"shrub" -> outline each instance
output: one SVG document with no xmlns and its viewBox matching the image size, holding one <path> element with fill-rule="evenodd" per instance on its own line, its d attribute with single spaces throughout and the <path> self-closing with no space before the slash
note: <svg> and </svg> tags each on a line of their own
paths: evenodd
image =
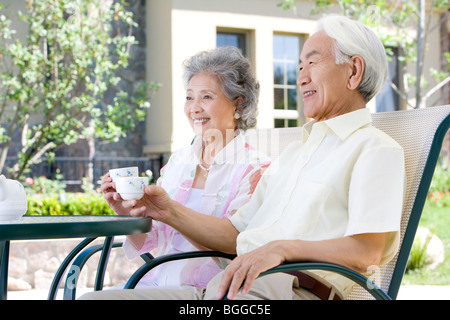
<svg viewBox="0 0 450 320">
<path fill-rule="evenodd" d="M 438 164 L 435 170 L 431 183 L 427 200 L 427 205 L 431 206 L 442 207 L 450 207 L 450 172 L 449 168 L 445 168 L 440 164 Z"/>
<path fill-rule="evenodd" d="M 49 179 L 44 176 L 37 177 L 33 179 L 32 177 L 27 177 L 25 180 L 23 185 L 26 191 L 27 195 L 42 194 L 58 194 L 65 191 L 66 185 L 61 181 L 62 175 L 58 173 L 55 179 Z"/>
<path fill-rule="evenodd" d="M 430 192 L 441 192 L 450 191 L 450 168 L 445 168 L 443 164 L 442 166 L 442 161 L 439 161 L 437 166 L 436 166 L 432 181 L 430 187 Z"/>
<path fill-rule="evenodd" d="M 28 210 L 26 215 L 114 215 L 114 212 L 108 205 L 101 194 L 66 193 L 65 195 L 65 199 L 61 199 L 58 195 L 34 195 L 28 197 Z"/>
<path fill-rule="evenodd" d="M 428 234 L 426 238 L 423 242 L 419 238 L 415 238 L 409 257 L 406 268 L 406 272 L 417 270 L 424 268 L 429 262 L 429 258 L 427 254 L 427 248 L 430 241 L 431 241 L 432 235 Z"/>
<path fill-rule="evenodd" d="M 450 191 L 446 190 L 445 192 L 441 191 L 437 192 L 430 192 L 428 195 L 427 201 L 427 205 L 431 207 L 440 207 L 438 208 L 450 207 Z"/>
</svg>

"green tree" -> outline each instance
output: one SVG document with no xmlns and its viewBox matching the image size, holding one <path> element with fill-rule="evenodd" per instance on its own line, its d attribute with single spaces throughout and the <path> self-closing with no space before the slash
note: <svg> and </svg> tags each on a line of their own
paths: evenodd
<svg viewBox="0 0 450 320">
<path fill-rule="evenodd" d="M 341 14 L 362 22 L 371 27 L 378 33 L 386 48 L 388 56 L 392 55 L 392 47 L 398 48 L 399 58 L 402 68 L 402 74 L 406 80 L 399 88 L 391 82 L 391 86 L 397 93 L 404 103 L 413 108 L 421 108 L 426 106 L 429 98 L 440 89 L 450 82 L 450 53 L 445 51 L 446 65 L 441 66 L 441 70 L 432 69 L 425 71 L 423 62 L 427 49 L 427 37 L 431 32 L 445 23 L 450 15 L 448 11 L 449 5 L 449 0 L 363 0 L 314 0 L 315 6 L 310 15 L 315 15 L 326 12 L 331 8 L 338 8 Z M 296 0 L 284 0 L 277 5 L 286 10 L 295 8 Z M 436 83 L 432 85 L 425 80 L 425 72 L 429 72 L 434 78 Z M 416 66 L 415 73 L 408 73 L 408 64 Z M 433 21 L 433 15 L 440 17 Z M 415 29 L 415 33 L 410 32 Z"/>
<path fill-rule="evenodd" d="M 159 86 L 154 83 L 143 83 L 130 98 L 126 92 L 120 91 L 116 93 L 112 103 L 105 105 L 101 101 L 107 89 L 121 82 L 116 71 L 127 67 L 130 48 L 136 41 L 132 34 L 132 28 L 136 26 L 132 13 L 126 10 L 125 4 L 119 1 L 85 0 L 27 0 L 25 13 L 18 12 L 18 17 L 21 22 L 26 24 L 28 31 L 25 42 L 16 37 L 4 5 L 0 3 L 0 97 L 0 171 L 2 171 L 14 132 L 20 132 L 21 144 L 17 164 L 11 169 L 13 178 L 19 179 L 28 167 L 41 161 L 44 155 L 52 159 L 54 149 L 62 144 L 69 145 L 81 139 L 99 139 L 113 141 L 125 136 L 127 131 L 132 130 L 137 122 L 145 119 L 146 110 L 150 105 L 148 101 L 149 94 Z M 39 115 L 43 119 L 37 124 L 29 123 L 32 114 Z"/>
</svg>

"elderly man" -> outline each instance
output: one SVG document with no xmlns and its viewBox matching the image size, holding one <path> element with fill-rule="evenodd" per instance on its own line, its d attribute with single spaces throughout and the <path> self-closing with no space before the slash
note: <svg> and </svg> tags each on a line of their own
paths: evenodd
<svg viewBox="0 0 450 320">
<path fill-rule="evenodd" d="M 205 291 L 190 287 L 185 290 L 137 290 L 94 294 L 94 298 L 197 299 L 233 298 L 278 299 L 344 299 L 354 284 L 344 277 L 329 272 L 317 271 L 293 275 L 281 273 L 257 278 L 261 272 L 285 262 L 318 261 L 338 264 L 363 273 L 371 267 L 385 263 L 392 258 L 398 248 L 400 219 L 402 209 L 405 177 L 403 150 L 395 141 L 371 125 L 371 116 L 365 105 L 381 88 L 386 78 L 387 64 L 383 46 L 375 34 L 362 24 L 343 17 L 329 16 L 319 21 L 318 30 L 305 42 L 300 58 L 298 83 L 303 97 L 305 115 L 314 120 L 304 126 L 302 141 L 289 145 L 261 179 L 250 201 L 228 220 L 194 214 L 187 214 L 177 209 L 177 204 L 170 200 L 162 190 L 154 186 L 147 188 L 145 201 L 128 201 L 123 203 L 135 216 L 147 216 L 166 223 L 179 231 L 197 245 L 238 255 L 224 271 L 211 280 Z M 305 283 L 317 283 L 313 290 Z"/>
</svg>

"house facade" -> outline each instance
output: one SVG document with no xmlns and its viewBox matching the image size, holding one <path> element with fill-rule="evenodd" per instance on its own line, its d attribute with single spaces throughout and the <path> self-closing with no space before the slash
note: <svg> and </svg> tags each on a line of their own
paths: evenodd
<svg viewBox="0 0 450 320">
<path fill-rule="evenodd" d="M 182 79 L 182 64 L 184 60 L 195 53 L 222 45 L 233 45 L 239 47 L 251 61 L 257 78 L 261 86 L 259 105 L 258 128 L 297 126 L 304 124 L 306 120 L 303 115 L 301 98 L 298 94 L 296 82 L 299 56 L 303 43 L 314 30 L 318 16 L 309 16 L 315 1 L 296 1 L 295 10 L 283 10 L 277 5 L 281 0 L 163 0 L 146 0 L 147 81 L 160 81 L 163 85 L 152 99 L 152 106 L 148 113 L 143 150 L 143 154 L 169 153 L 189 143 L 192 139 L 191 130 L 183 111 L 185 95 Z M 442 29 L 436 28 L 427 38 L 429 49 L 426 54 L 424 69 L 440 69 L 441 53 L 449 50 L 448 45 L 442 42 Z M 388 84 L 383 93 L 368 104 L 372 111 L 387 111 L 399 109 L 400 102 Z M 389 66 L 391 79 L 398 84 L 402 82 L 402 77 L 399 73 L 398 61 L 392 59 Z M 449 103 L 439 98 L 446 93 L 439 91 L 429 100 L 441 103 Z M 450 30 L 449 21 L 445 30 Z"/>
<path fill-rule="evenodd" d="M 225 45 L 238 46 L 250 60 L 261 87 L 259 101 L 258 128 L 286 127 L 303 125 L 307 120 L 303 115 L 303 107 L 296 83 L 299 55 L 304 42 L 315 29 L 318 16 L 310 16 L 315 1 L 297 0 L 294 10 L 284 10 L 278 6 L 281 0 L 128 0 L 129 6 L 139 26 L 133 31 L 139 43 L 131 52 L 131 62 L 123 77 L 129 84 L 138 81 L 158 81 L 162 86 L 151 98 L 151 105 L 145 123 L 140 125 L 125 138 L 117 143 L 98 143 L 95 154 L 105 157 L 153 157 L 166 156 L 191 142 L 194 135 L 184 114 L 185 90 L 182 79 L 183 61 L 198 52 Z M 442 70 L 444 52 L 449 52 L 449 38 L 450 22 L 445 23 L 427 35 L 428 50 L 424 62 L 425 71 L 431 68 Z M 383 91 L 368 104 L 372 112 L 396 110 L 406 108 L 387 84 Z M 84 141 L 66 148 L 61 148 L 56 155 L 66 157 L 87 156 Z M 389 62 L 389 78 L 398 85 L 405 85 L 396 57 Z M 450 103 L 449 84 L 442 90 L 438 90 L 429 100 L 433 105 Z M 12 12 L 25 8 L 25 1 L 4 0 Z M 27 30 L 19 30 L 18 36 L 23 37 Z M 435 83 L 433 79 L 427 78 L 428 83 Z"/>
</svg>

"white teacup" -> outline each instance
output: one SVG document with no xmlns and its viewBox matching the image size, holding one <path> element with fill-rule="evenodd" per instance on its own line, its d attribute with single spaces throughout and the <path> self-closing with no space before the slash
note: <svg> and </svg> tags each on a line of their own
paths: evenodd
<svg viewBox="0 0 450 320">
<path fill-rule="evenodd" d="M 138 167 L 123 167 L 125 168 L 110 169 L 109 172 L 113 182 L 116 182 L 117 178 L 122 177 L 138 177 Z"/>
<path fill-rule="evenodd" d="M 138 200 L 142 198 L 144 194 L 144 189 L 149 183 L 148 177 L 119 177 L 116 181 L 116 189 L 118 193 L 119 193 L 123 200 L 130 200 L 134 199 Z"/>
</svg>

